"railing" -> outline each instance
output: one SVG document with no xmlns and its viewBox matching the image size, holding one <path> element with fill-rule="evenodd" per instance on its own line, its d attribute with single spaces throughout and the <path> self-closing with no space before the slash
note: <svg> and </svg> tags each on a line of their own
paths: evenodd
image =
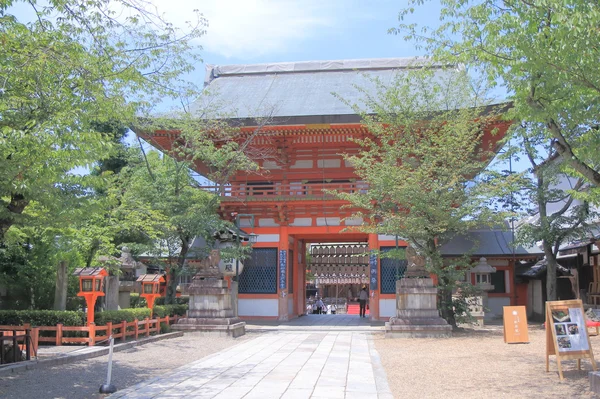
<svg viewBox="0 0 600 399">
<path fill-rule="evenodd" d="M 12 331 L 18 337 L 22 336 L 19 332 L 31 330 L 31 343 L 33 352 L 37 354 L 37 348 L 39 343 L 52 344 L 58 346 L 65 344 L 80 344 L 92 346 L 104 341 L 112 334 L 113 338 L 125 341 L 128 337 L 132 337 L 137 340 L 139 336 L 148 336 L 153 333 L 160 333 L 160 324 L 165 323 L 169 325 L 177 322 L 180 317 L 176 315 L 171 317 L 137 320 L 129 322 L 124 321 L 119 323 L 108 322 L 105 326 L 96 326 L 93 322 L 88 326 L 64 326 L 60 323 L 55 326 L 43 326 L 31 328 L 28 324 L 21 326 L 0 326 L 0 331 Z M 79 336 L 72 336 L 73 331 Z M 50 332 L 50 334 L 41 334 L 39 333 Z"/>
<path fill-rule="evenodd" d="M 222 201 L 258 201 L 281 200 L 305 200 L 329 198 L 335 197 L 327 191 L 335 191 L 343 193 L 354 193 L 359 192 L 366 193 L 368 186 L 366 182 L 349 182 L 313 183 L 293 182 L 287 183 L 275 182 L 271 183 L 265 182 L 259 183 L 240 183 L 232 185 L 220 186 L 201 186 L 200 188 L 219 194 Z"/>
<path fill-rule="evenodd" d="M 37 350 L 37 341 L 33 340 L 37 337 L 37 329 L 31 329 L 24 326 L 18 326 L 11 328 L 5 328 L 8 326 L 0 326 L 0 364 L 13 363 L 26 360 L 30 360 L 32 351 L 35 357 Z M 6 340 L 13 344 L 10 347 L 5 344 Z M 25 359 L 22 358 L 22 351 L 25 350 Z"/>
</svg>

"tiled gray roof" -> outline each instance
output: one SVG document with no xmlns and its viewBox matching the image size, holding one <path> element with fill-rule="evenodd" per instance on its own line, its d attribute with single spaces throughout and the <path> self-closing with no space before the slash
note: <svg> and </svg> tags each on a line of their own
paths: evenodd
<svg viewBox="0 0 600 399">
<path fill-rule="evenodd" d="M 464 235 L 457 236 L 448 242 L 442 245 L 441 251 L 444 256 L 458 256 L 469 253 L 473 256 L 500 256 L 513 254 L 512 241 L 512 233 L 506 230 L 489 228 L 487 229 L 481 229 L 473 230 Z M 520 246 L 514 247 L 514 254 L 518 256 L 534 255 L 543 256 L 543 252 L 538 248 L 533 247 L 527 248 Z"/>
<path fill-rule="evenodd" d="M 376 86 L 366 75 L 380 79 L 382 83 L 389 84 L 397 74 L 405 73 L 408 69 L 423 65 L 423 58 L 405 58 L 325 61 L 246 65 L 207 66 L 207 75 L 205 81 L 207 96 L 198 100 L 192 107 L 192 112 L 200 113 L 205 107 L 207 103 L 218 104 L 219 112 L 225 113 L 229 118 L 240 119 L 268 116 L 278 118 L 328 116 L 355 116 L 356 112 L 332 93 L 334 93 L 350 104 L 358 104 L 365 95 L 357 87 L 364 89 L 369 94 L 376 94 Z M 433 71 L 434 79 L 440 79 L 453 73 L 453 69 L 446 69 L 444 65 L 435 64 L 429 67 Z M 310 121 L 304 123 L 319 123 L 320 120 Z M 339 122 L 348 122 L 347 118 Z"/>
</svg>

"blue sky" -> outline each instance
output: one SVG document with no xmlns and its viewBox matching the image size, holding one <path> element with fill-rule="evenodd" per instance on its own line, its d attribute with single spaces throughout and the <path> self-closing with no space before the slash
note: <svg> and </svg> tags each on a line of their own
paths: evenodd
<svg viewBox="0 0 600 399">
<path fill-rule="evenodd" d="M 196 43 L 204 47 L 201 53 L 205 63 L 217 65 L 340 59 L 400 57 L 422 55 L 412 43 L 404 41 L 401 37 L 388 34 L 388 29 L 397 26 L 399 11 L 406 6 L 406 1 L 378 0 L 367 1 L 353 0 L 208 0 L 195 1 L 188 0 L 154 0 L 156 8 L 175 24 L 184 27 L 184 22 L 190 19 L 194 9 L 198 9 L 208 20 L 207 33 Z M 412 21 L 422 24 L 437 24 L 439 19 L 439 7 L 436 0 L 422 8 Z M 202 83 L 204 76 L 204 65 L 198 65 L 193 78 L 196 83 Z"/>
</svg>

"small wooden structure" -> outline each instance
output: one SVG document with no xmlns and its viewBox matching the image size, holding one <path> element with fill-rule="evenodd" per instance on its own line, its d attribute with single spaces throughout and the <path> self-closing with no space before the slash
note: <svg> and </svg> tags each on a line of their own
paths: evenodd
<svg viewBox="0 0 600 399">
<path fill-rule="evenodd" d="M 160 291 L 160 284 L 166 282 L 162 275 L 156 274 L 145 274 L 138 277 L 136 281 L 141 282 L 142 286 L 142 291 L 141 296 L 146 299 L 148 309 L 153 309 L 155 299 L 161 296 Z"/>
<path fill-rule="evenodd" d="M 99 296 L 105 296 L 103 289 L 103 285 L 105 277 L 108 276 L 108 272 L 102 268 L 78 268 L 72 273 L 80 278 L 80 290 L 77 296 L 82 296 L 86 299 L 87 313 L 87 326 L 94 322 L 94 309 L 96 301 Z"/>
</svg>

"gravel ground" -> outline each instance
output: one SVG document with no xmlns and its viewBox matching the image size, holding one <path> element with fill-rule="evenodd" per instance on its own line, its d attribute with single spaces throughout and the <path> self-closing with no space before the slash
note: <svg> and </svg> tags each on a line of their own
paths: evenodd
<svg viewBox="0 0 600 399">
<path fill-rule="evenodd" d="M 256 334 L 247 334 L 235 339 L 224 337 L 210 337 L 186 334 L 182 337 L 164 340 L 139 346 L 113 354 L 113 362 L 112 383 L 120 390 L 181 366 L 240 343 L 245 340 L 254 338 Z M 29 398 L 44 399 L 48 398 L 81 399 L 92 399 L 105 397 L 98 393 L 99 387 L 105 383 L 108 356 L 99 357 L 55 367 L 35 369 L 0 378 L 0 398 Z"/>
<path fill-rule="evenodd" d="M 552 398 L 597 398 L 589 389 L 588 372 L 592 369 L 589 360 L 582 360 L 582 371 L 577 370 L 576 361 L 563 361 L 564 381 L 560 383 L 555 357 L 550 356 L 550 372 L 545 372 L 545 331 L 538 325 L 529 327 L 530 344 L 504 344 L 501 326 L 486 327 L 486 330 L 470 329 L 455 334 L 453 338 L 445 339 L 386 339 L 379 335 L 375 336 L 375 344 L 387 376 L 388 382 L 395 398 L 409 399 L 416 398 Z M 600 336 L 592 336 L 591 341 L 595 354 L 600 354 Z"/>
</svg>

